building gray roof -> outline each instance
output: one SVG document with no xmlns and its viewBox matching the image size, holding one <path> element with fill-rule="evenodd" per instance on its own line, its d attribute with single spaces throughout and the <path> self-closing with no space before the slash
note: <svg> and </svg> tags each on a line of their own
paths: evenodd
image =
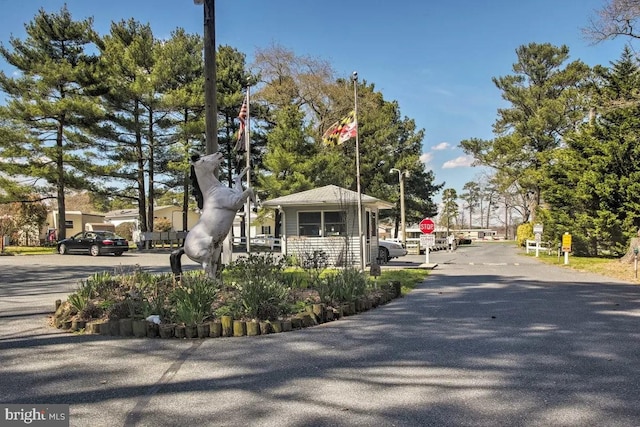
<svg viewBox="0 0 640 427">
<path fill-rule="evenodd" d="M 130 209 L 122 209 L 114 210 L 110 211 L 105 214 L 105 217 L 111 219 L 126 217 L 137 217 L 138 215 L 138 210 L 137 208 L 134 208 Z"/>
<path fill-rule="evenodd" d="M 353 205 L 357 204 L 358 193 L 335 185 L 327 185 L 327 186 L 288 195 L 262 202 L 262 206 L 270 208 L 275 208 L 279 206 L 303 206 L 327 204 L 340 205 Z M 391 209 L 394 205 L 390 203 L 365 194 L 361 194 L 363 206 L 374 206 L 380 209 Z"/>
</svg>

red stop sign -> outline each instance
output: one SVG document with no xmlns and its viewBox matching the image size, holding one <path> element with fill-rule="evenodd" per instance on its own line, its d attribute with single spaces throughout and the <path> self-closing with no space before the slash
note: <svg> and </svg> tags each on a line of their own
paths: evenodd
<svg viewBox="0 0 640 427">
<path fill-rule="evenodd" d="M 422 233 L 427 234 L 431 234 L 435 229 L 435 224 L 432 219 L 426 218 L 419 223 L 419 227 Z"/>
</svg>

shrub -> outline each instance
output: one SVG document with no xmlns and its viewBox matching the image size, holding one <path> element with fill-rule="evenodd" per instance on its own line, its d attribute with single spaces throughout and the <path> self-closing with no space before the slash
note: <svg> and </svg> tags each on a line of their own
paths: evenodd
<svg viewBox="0 0 640 427">
<path fill-rule="evenodd" d="M 133 233 L 135 225 L 133 222 L 127 221 L 117 225 L 115 229 L 116 234 L 117 234 L 123 237 L 129 241 L 133 240 Z"/>
<path fill-rule="evenodd" d="M 533 229 L 533 225 L 528 222 L 522 224 L 518 226 L 516 239 L 519 246 L 525 246 L 526 240 L 530 240 L 534 238 Z"/>
<path fill-rule="evenodd" d="M 171 230 L 172 228 L 172 224 L 170 220 L 166 218 L 156 218 L 158 219 L 154 219 L 153 231 L 158 232 L 167 232 Z"/>
</svg>

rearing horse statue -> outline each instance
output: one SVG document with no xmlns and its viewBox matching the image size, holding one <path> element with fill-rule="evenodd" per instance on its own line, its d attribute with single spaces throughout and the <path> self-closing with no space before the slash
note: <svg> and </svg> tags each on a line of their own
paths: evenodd
<svg viewBox="0 0 640 427">
<path fill-rule="evenodd" d="M 234 187 L 230 188 L 223 185 L 214 174 L 219 167 L 223 158 L 223 154 L 219 152 L 198 158 L 197 156 L 192 157 L 191 167 L 197 181 L 193 183 L 195 188 L 199 188 L 202 194 L 202 203 L 198 200 L 201 211 L 200 219 L 188 233 L 182 247 L 172 252 L 170 256 L 170 261 L 173 274 L 176 278 L 180 278 L 182 273 L 181 257 L 184 253 L 192 260 L 200 264 L 211 278 L 215 278 L 218 271 L 223 242 L 231 229 L 236 214 L 249 197 L 255 204 L 255 195 L 252 189 L 243 190 L 241 180 L 249 168 L 245 168 L 234 180 Z"/>
</svg>

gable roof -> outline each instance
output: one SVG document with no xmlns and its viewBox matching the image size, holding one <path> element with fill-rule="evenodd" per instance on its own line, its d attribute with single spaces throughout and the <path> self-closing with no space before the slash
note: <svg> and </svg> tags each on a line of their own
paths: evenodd
<svg viewBox="0 0 640 427">
<path fill-rule="evenodd" d="M 270 208 L 276 208 L 279 206 L 305 206 L 325 204 L 342 205 L 357 205 L 358 197 L 358 193 L 335 185 L 327 185 L 327 186 L 288 195 L 262 202 L 262 206 Z M 362 193 L 362 206 L 373 206 L 379 209 L 390 209 L 395 206 L 390 203 Z"/>
</svg>

